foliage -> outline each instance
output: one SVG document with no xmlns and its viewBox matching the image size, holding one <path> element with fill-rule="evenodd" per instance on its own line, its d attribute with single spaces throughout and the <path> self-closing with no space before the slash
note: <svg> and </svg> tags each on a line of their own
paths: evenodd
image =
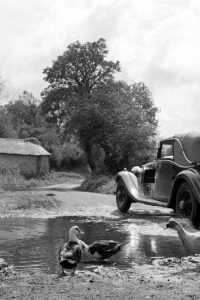
<svg viewBox="0 0 200 300">
<path fill-rule="evenodd" d="M 120 71 L 119 61 L 113 62 L 106 59 L 108 52 L 104 38 L 97 41 L 98 42 L 82 44 L 78 41 L 68 46 L 67 50 L 53 62 L 51 67 L 44 69 L 45 80 L 49 82 L 49 86 L 42 93 L 43 100 L 42 107 L 43 112 L 48 116 L 48 120 L 57 126 L 63 141 L 69 134 L 73 133 L 78 139 L 83 150 L 85 151 L 90 168 L 94 173 L 105 172 L 114 173 L 123 167 L 131 167 L 131 164 L 137 164 L 148 159 L 152 155 L 155 144 L 155 139 L 157 124 L 156 116 L 157 108 L 154 106 L 151 94 L 148 88 L 141 82 L 129 85 L 124 82 L 114 80 L 114 73 Z M 62 152 L 58 149 L 57 154 Z"/>
<path fill-rule="evenodd" d="M 59 157 L 60 156 L 62 162 L 62 148 L 60 138 L 55 126 L 47 123 L 44 119 L 41 109 L 40 103 L 30 92 L 24 91 L 22 95 L 15 101 L 11 101 L 2 109 L 2 113 L 4 117 L 0 120 L 0 133 L 1 137 L 14 137 L 28 140 L 33 139 L 37 140 L 46 150 L 53 154 L 51 157 L 52 167 L 56 166 L 60 166 Z M 5 130 L 1 125 L 5 120 Z M 9 135 L 6 133 L 9 132 Z M 0 113 L 1 116 L 1 110 Z M 15 130 L 12 129 L 15 128 Z"/>
<path fill-rule="evenodd" d="M 24 179 L 20 172 L 19 166 L 12 163 L 6 162 L 1 162 L 0 169 L 0 189 L 9 190 L 15 190 L 24 185 Z"/>
<path fill-rule="evenodd" d="M 61 145 L 55 146 L 57 145 L 52 145 L 51 149 L 50 164 L 51 168 L 55 169 L 59 169 L 61 165 L 62 161 L 62 147 Z"/>
<path fill-rule="evenodd" d="M 108 172 L 114 173 L 124 167 L 131 167 L 131 164 L 138 164 L 148 158 L 155 145 L 154 138 L 156 134 L 156 125 L 157 127 L 156 115 L 157 109 L 154 105 L 148 88 L 142 83 L 135 83 L 130 86 L 123 82 L 118 82 L 110 81 L 100 89 L 89 97 L 85 99 L 84 103 L 80 103 L 79 106 L 72 116 L 70 122 L 67 123 L 66 130 L 73 130 L 77 135 L 83 148 L 86 152 L 88 156 L 88 161 L 92 170 L 96 171 L 95 157 L 93 157 L 92 148 L 99 149 L 99 154 L 103 148 L 104 153 L 104 163 L 107 167 Z"/>
<path fill-rule="evenodd" d="M 25 139 L 35 143 L 36 141 L 44 147 L 48 151 L 52 154 L 50 158 L 50 162 L 51 168 L 59 169 L 60 167 L 64 168 L 68 167 L 72 167 L 72 165 L 82 164 L 85 160 L 83 150 L 80 149 L 80 146 L 74 144 L 74 141 L 70 142 L 69 140 L 67 143 L 68 147 L 66 150 L 66 145 L 62 144 L 66 142 L 61 138 L 56 126 L 50 123 L 50 124 L 44 120 L 44 117 L 41 112 L 41 108 L 40 103 L 30 92 L 24 91 L 22 95 L 15 101 L 11 101 L 6 105 L 4 107 L 0 107 L 0 137 L 12 137 Z"/>
<path fill-rule="evenodd" d="M 46 129 L 46 125 L 43 117 L 42 117 L 40 105 L 39 101 L 30 93 L 26 91 L 24 91 L 22 95 L 18 99 L 14 101 L 10 101 L 5 107 L 7 112 L 10 116 L 13 128 L 15 128 L 17 132 L 19 138 L 34 137 L 38 137 L 38 135 L 42 134 Z"/>
<path fill-rule="evenodd" d="M 109 53 L 106 47 L 105 39 L 101 38 L 97 42 L 89 43 L 82 44 L 78 41 L 69 45 L 67 49 L 62 56 L 58 56 L 57 60 L 53 62 L 52 68 L 46 68 L 43 73 L 46 74 L 45 80 L 52 84 L 64 86 L 68 89 L 70 94 L 75 93 L 79 94 L 83 96 L 89 93 L 96 88 L 102 83 L 106 83 L 109 79 L 113 78 L 113 74 L 115 71 L 119 71 L 119 62 L 114 63 L 114 62 L 105 60 L 105 56 Z"/>
<path fill-rule="evenodd" d="M 51 152 L 50 163 L 52 168 L 55 169 L 64 169 L 62 170 L 70 169 L 74 167 L 78 167 L 85 166 L 86 164 L 86 160 L 84 151 L 80 148 L 80 145 L 76 142 L 72 141 L 68 142 L 63 145 L 53 145 L 53 147 L 51 147 Z"/>
<path fill-rule="evenodd" d="M 61 167 L 65 169 L 74 167 L 86 165 L 86 159 L 84 151 L 81 149 L 80 145 L 76 142 L 67 142 L 69 143 L 65 143 L 62 150 L 63 157 L 61 165 Z"/>
<path fill-rule="evenodd" d="M 114 73 L 120 70 L 119 63 L 106 60 L 106 56 L 108 53 L 105 40 L 101 38 L 96 42 L 82 44 L 78 41 L 69 45 L 66 51 L 53 62 L 52 67 L 49 67 L 44 70 L 45 80 L 51 84 L 42 93 L 43 100 L 42 107 L 44 113 L 48 115 L 48 120 L 56 124 L 61 128 L 63 123 L 70 115 L 73 110 L 76 109 L 76 104 L 74 108 L 74 101 L 79 95 L 79 102 L 84 101 L 85 96 L 92 93 L 102 84 L 113 78 Z"/>
<path fill-rule="evenodd" d="M 108 50 L 105 39 L 101 38 L 95 42 L 82 44 L 78 41 L 69 45 L 64 53 L 52 62 L 52 66 L 44 69 L 45 80 L 50 84 L 42 93 L 43 102 L 39 102 L 32 94 L 26 91 L 14 101 L 10 101 L 6 106 L 0 108 L 0 137 L 35 138 L 48 151 L 52 154 L 50 160 L 52 169 L 67 168 L 88 162 L 90 168 L 95 174 L 104 173 L 115 173 L 125 167 L 130 168 L 134 165 L 147 162 L 153 154 L 156 145 L 157 123 L 156 117 L 157 109 L 154 105 L 151 93 L 143 82 L 136 82 L 130 85 L 122 81 L 115 81 L 114 77 L 115 73 L 120 71 L 120 65 L 118 61 L 114 62 L 107 59 Z"/>
<path fill-rule="evenodd" d="M 113 176 L 99 175 L 91 176 L 85 179 L 81 185 L 77 190 L 86 191 L 98 193 L 109 194 L 114 194 L 114 193 L 116 190 L 116 184 L 115 179 Z"/>
<path fill-rule="evenodd" d="M 13 191 L 27 189 L 35 187 L 52 185 L 53 184 L 59 184 L 72 181 L 73 183 L 77 182 L 78 184 L 83 178 L 83 176 L 79 174 L 82 171 L 78 169 L 77 173 L 73 172 L 58 172 L 52 171 L 49 173 L 45 174 L 41 174 L 36 177 L 32 178 L 26 178 L 21 174 L 19 166 L 16 164 L 11 163 L 7 162 L 1 162 L 0 169 L 0 190 Z"/>
<path fill-rule="evenodd" d="M 14 129 L 12 125 L 12 121 L 10 116 L 7 112 L 5 108 L 2 105 L 0 108 L 0 138 L 13 138 L 17 137 L 17 133 L 15 129 Z"/>
</svg>

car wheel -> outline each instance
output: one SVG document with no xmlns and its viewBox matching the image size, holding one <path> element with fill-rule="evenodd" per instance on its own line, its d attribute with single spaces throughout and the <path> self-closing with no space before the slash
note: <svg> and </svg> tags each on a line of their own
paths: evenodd
<svg viewBox="0 0 200 300">
<path fill-rule="evenodd" d="M 176 214 L 179 216 L 189 218 L 192 222 L 195 227 L 198 227 L 200 224 L 200 206 L 195 197 L 191 189 L 187 183 L 185 182 L 181 184 L 178 190 L 176 198 Z"/>
<path fill-rule="evenodd" d="M 127 212 L 129 209 L 131 205 L 131 200 L 128 194 L 127 195 L 127 191 L 123 182 L 120 180 L 117 185 L 116 194 L 116 201 L 118 208 L 121 212 Z"/>
</svg>

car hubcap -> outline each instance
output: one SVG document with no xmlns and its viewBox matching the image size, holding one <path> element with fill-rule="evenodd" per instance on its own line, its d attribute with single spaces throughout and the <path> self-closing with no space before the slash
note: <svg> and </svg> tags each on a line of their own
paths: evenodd
<svg viewBox="0 0 200 300">
<path fill-rule="evenodd" d="M 183 210 L 184 208 L 184 203 L 186 203 L 182 200 L 181 202 L 180 200 L 179 206 L 180 210 Z"/>
</svg>

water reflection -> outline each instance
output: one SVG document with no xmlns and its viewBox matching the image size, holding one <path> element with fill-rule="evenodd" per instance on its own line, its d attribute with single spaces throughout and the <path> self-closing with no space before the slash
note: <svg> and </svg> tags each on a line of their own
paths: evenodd
<svg viewBox="0 0 200 300">
<path fill-rule="evenodd" d="M 151 263 L 153 257 L 158 257 L 182 256 L 187 255 L 177 236 L 171 236 L 163 235 L 162 227 L 156 236 L 145 231 L 139 232 L 143 227 L 132 224 L 128 225 L 121 222 L 114 221 L 106 222 L 97 222 L 79 217 L 61 217 L 53 219 L 28 219 L 12 218 L 0 220 L 0 256 L 10 263 L 14 265 L 16 270 L 35 271 L 41 271 L 47 273 L 55 273 L 60 271 L 58 260 L 58 250 L 61 244 L 68 240 L 68 233 L 71 226 L 78 224 L 85 233 L 83 240 L 88 244 L 97 239 L 112 239 L 122 242 L 129 241 L 129 243 L 123 247 L 122 251 L 112 258 L 108 265 L 113 265 L 116 261 L 118 267 L 127 267 L 131 266 L 132 262 L 139 263 Z M 86 261 L 80 264 L 80 268 L 85 268 L 92 264 Z"/>
<path fill-rule="evenodd" d="M 179 238 L 175 232 L 171 236 L 169 232 L 164 230 L 161 225 L 156 224 L 156 225 L 149 226 L 148 225 L 146 229 L 145 226 L 136 226 L 135 224 L 125 225 L 125 229 L 130 233 L 130 242 L 129 247 L 126 248 L 126 255 L 131 258 L 134 262 L 141 264 L 142 263 L 151 263 L 153 258 L 160 257 L 181 257 L 189 255 L 188 251 L 183 247 Z"/>
</svg>

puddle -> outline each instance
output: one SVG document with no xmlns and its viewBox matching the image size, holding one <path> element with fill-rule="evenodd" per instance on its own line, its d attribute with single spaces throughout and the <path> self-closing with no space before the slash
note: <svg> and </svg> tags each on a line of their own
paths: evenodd
<svg viewBox="0 0 200 300">
<path fill-rule="evenodd" d="M 142 264 L 146 263 L 150 264 L 155 257 L 178 257 L 187 255 L 178 237 L 174 236 L 162 235 L 162 229 L 153 235 L 147 232 L 138 226 L 131 224 L 126 224 L 122 221 L 111 221 L 107 222 L 91 220 L 83 217 L 60 217 L 53 219 L 40 219 L 12 218 L 0 219 L 0 257 L 5 259 L 8 263 L 14 265 L 14 270 L 19 271 L 34 272 L 39 271 L 50 274 L 60 272 L 60 267 L 58 261 L 58 250 L 61 244 L 68 240 L 68 233 L 71 226 L 78 225 L 85 234 L 82 238 L 88 244 L 93 241 L 99 239 L 112 239 L 121 242 L 130 241 L 123 247 L 122 251 L 112 258 L 109 262 L 103 263 L 111 266 L 116 263 L 116 267 L 121 268 L 131 267 L 133 263 Z M 97 265 L 103 264 L 84 260 L 77 269 L 91 268 Z M 138 232 L 138 228 L 142 230 Z"/>
</svg>

